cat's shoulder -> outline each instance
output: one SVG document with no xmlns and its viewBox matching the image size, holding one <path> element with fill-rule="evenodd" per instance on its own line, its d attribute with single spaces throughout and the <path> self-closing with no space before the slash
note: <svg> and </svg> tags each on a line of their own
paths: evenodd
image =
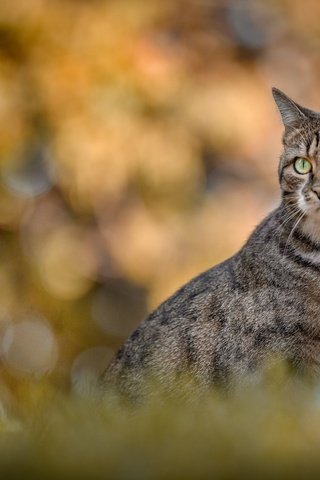
<svg viewBox="0 0 320 480">
<path fill-rule="evenodd" d="M 171 318 L 176 319 L 187 318 L 193 315 L 195 311 L 200 309 L 213 302 L 218 297 L 223 294 L 229 283 L 229 279 L 232 274 L 232 270 L 234 267 L 234 257 L 231 258 L 201 273 L 193 278 L 185 284 L 166 300 L 157 307 L 146 319 L 147 322 L 169 322 Z"/>
</svg>

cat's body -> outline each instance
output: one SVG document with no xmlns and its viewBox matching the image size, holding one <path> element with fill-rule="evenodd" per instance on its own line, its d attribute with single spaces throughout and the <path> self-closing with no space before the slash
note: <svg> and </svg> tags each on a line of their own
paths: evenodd
<svg viewBox="0 0 320 480">
<path fill-rule="evenodd" d="M 276 89 L 274 94 L 286 128 L 284 139 L 284 152 L 280 160 L 279 175 L 282 192 L 282 203 L 255 230 L 244 247 L 233 257 L 193 279 L 154 311 L 132 334 L 117 354 L 104 376 L 104 383 L 116 384 L 120 391 L 130 395 L 142 390 L 146 377 L 151 375 L 164 384 L 174 383 L 180 374 L 191 372 L 199 382 L 205 385 L 216 383 L 224 385 L 253 371 L 267 359 L 275 356 L 285 358 L 299 370 L 308 370 L 314 373 L 320 372 L 320 147 L 318 159 L 318 148 L 320 132 L 320 116 L 296 104 Z M 312 165 L 312 171 L 300 174 L 296 169 L 296 158 L 300 161 L 299 168 L 307 169 Z"/>
</svg>

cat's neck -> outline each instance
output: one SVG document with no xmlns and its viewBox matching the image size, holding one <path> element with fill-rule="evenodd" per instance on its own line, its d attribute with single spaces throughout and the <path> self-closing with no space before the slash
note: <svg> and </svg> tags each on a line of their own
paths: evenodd
<svg viewBox="0 0 320 480">
<path fill-rule="evenodd" d="M 299 278 L 307 278 L 312 277 L 312 281 L 316 280 L 317 284 L 320 272 L 320 237 L 310 235 L 305 227 L 301 214 L 294 216 L 290 215 L 282 202 L 279 207 L 270 214 L 256 229 L 251 236 L 240 254 L 247 261 L 253 262 L 258 270 L 260 264 L 271 268 L 282 273 L 292 273 Z"/>
<path fill-rule="evenodd" d="M 296 224 L 297 219 L 289 218 L 283 204 L 282 204 L 260 223 L 243 247 L 234 258 L 233 262 L 239 262 L 244 270 L 250 273 L 247 280 L 249 283 L 252 276 L 260 285 L 271 284 L 280 288 L 285 288 L 288 282 L 293 282 L 303 290 L 307 287 L 314 295 L 318 295 L 318 290 L 320 271 L 320 242 L 314 242 L 300 230 Z"/>
<path fill-rule="evenodd" d="M 278 221 L 281 221 L 280 228 L 284 233 L 289 234 L 290 238 L 294 238 L 299 237 L 301 241 L 304 239 L 305 243 L 313 246 L 314 250 L 320 250 L 320 211 L 319 216 L 315 215 L 308 215 L 303 212 L 292 213 L 292 210 L 286 206 L 285 202 L 282 202 L 276 213 Z"/>
<path fill-rule="evenodd" d="M 302 233 L 312 242 L 320 249 L 320 216 L 319 214 L 319 218 L 312 217 L 304 217 L 301 222 L 301 224 L 298 231 Z"/>
<path fill-rule="evenodd" d="M 281 256 L 284 254 L 289 254 L 294 251 L 308 254 L 314 252 L 319 256 L 320 254 L 320 217 L 319 220 L 319 226 L 315 224 L 307 217 L 298 212 L 295 215 L 282 201 L 278 208 L 268 215 L 255 230 L 244 247 L 251 249 L 257 253 L 266 254 L 276 257 L 281 251 Z"/>
</svg>

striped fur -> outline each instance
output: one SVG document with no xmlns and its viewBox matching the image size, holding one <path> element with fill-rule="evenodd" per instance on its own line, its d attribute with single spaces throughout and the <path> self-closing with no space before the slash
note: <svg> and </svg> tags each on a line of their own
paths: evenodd
<svg viewBox="0 0 320 480">
<path fill-rule="evenodd" d="M 180 374 L 190 370 L 200 384 L 209 385 L 213 383 L 228 385 L 231 380 L 238 379 L 256 370 L 259 365 L 272 356 L 283 357 L 300 371 L 309 371 L 317 376 L 320 371 L 320 199 L 320 144 L 320 115 L 295 103 L 281 92 L 274 88 L 273 93 L 284 123 L 283 152 L 280 158 L 279 175 L 282 198 L 280 205 L 258 226 L 242 249 L 233 257 L 193 279 L 156 309 L 132 334 L 120 349 L 103 377 L 104 385 L 115 385 L 125 394 L 133 395 L 144 389 L 146 374 L 154 376 L 164 384 L 175 386 Z M 301 156 L 309 158 L 314 168 L 310 174 L 300 175 L 293 168 L 294 159 Z"/>
</svg>

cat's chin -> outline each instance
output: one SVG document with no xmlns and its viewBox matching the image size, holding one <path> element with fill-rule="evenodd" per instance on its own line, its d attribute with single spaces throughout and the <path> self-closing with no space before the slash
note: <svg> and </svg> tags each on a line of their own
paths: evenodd
<svg viewBox="0 0 320 480">
<path fill-rule="evenodd" d="M 306 214 L 301 223 L 300 227 L 304 234 L 309 237 L 309 238 L 315 242 L 320 243 L 320 210 L 318 207 L 316 210 L 311 211 L 311 212 Z"/>
</svg>

